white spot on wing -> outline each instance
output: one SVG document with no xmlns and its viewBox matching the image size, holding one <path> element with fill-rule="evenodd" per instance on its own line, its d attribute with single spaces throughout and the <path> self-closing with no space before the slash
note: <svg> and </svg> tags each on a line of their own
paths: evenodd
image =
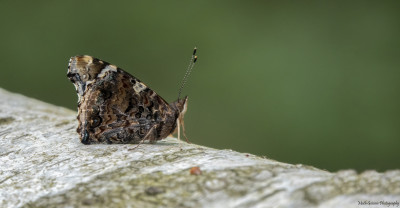
<svg viewBox="0 0 400 208">
<path fill-rule="evenodd" d="M 90 80 L 92 81 L 86 81 L 86 85 L 92 84 L 95 80 Z"/>
<path fill-rule="evenodd" d="M 134 89 L 136 93 L 138 93 L 147 88 L 147 86 L 140 82 L 135 82 L 137 83 L 133 86 L 133 90 Z"/>
<path fill-rule="evenodd" d="M 98 75 L 97 77 L 102 78 L 106 76 L 106 73 L 110 71 L 117 72 L 117 67 L 114 65 L 107 65 L 106 67 L 102 69 L 102 70 Z"/>
</svg>

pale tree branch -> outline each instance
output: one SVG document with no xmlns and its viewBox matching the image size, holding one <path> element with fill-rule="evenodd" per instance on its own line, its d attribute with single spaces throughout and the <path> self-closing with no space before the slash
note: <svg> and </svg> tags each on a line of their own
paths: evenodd
<svg viewBox="0 0 400 208">
<path fill-rule="evenodd" d="M 301 164 L 293 165 L 230 150 L 219 150 L 197 145 L 184 143 L 180 147 L 176 138 L 169 138 L 154 144 L 142 144 L 131 152 L 132 145 L 84 145 L 80 142 L 76 129 L 77 125 L 76 112 L 0 89 L 0 207 L 219 207 L 374 207 L 369 205 L 362 206 L 359 202 L 400 202 L 400 169 L 379 173 L 373 170 L 358 174 L 352 170 L 345 170 L 333 173 Z M 199 167 L 201 171 L 200 175 L 190 174 L 191 167 Z M 379 204 L 375 207 L 386 207 Z M 191 172 L 199 174 L 198 170 Z"/>
</svg>

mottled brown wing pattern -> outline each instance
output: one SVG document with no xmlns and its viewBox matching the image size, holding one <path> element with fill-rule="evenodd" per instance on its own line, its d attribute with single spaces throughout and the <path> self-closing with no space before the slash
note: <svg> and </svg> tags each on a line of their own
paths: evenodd
<svg viewBox="0 0 400 208">
<path fill-rule="evenodd" d="M 175 130 L 178 119 L 183 117 L 183 111 L 187 102 L 187 98 L 169 104 L 161 97 L 138 79 L 121 69 L 104 61 L 88 56 L 76 56 L 71 58 L 67 75 L 76 87 L 79 99 L 78 104 L 78 117 L 79 125 L 77 131 L 80 134 L 81 142 L 85 144 L 100 143 L 105 143 L 109 144 L 118 143 L 138 143 L 143 140 L 148 140 L 152 142 L 165 138 Z"/>
</svg>

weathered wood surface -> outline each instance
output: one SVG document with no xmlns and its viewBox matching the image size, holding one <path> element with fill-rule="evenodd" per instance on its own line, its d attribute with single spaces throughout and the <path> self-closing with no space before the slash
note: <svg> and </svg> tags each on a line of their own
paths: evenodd
<svg viewBox="0 0 400 208">
<path fill-rule="evenodd" d="M 219 150 L 192 144 L 182 143 L 182 151 L 175 138 L 169 138 L 155 144 L 144 144 L 133 150 L 128 150 L 135 145 L 84 145 L 79 142 L 78 135 L 75 131 L 77 126 L 76 113 L 63 107 L 59 107 L 0 89 L 0 207 L 374 207 L 370 205 L 360 206 L 359 202 L 400 202 L 400 170 L 394 170 L 381 173 L 372 170 L 358 174 L 351 169 L 332 173 L 305 165 L 293 165 L 230 150 Z M 202 175 L 191 175 L 189 169 L 197 165 L 202 171 Z M 386 207 L 378 204 L 376 207 Z"/>
</svg>

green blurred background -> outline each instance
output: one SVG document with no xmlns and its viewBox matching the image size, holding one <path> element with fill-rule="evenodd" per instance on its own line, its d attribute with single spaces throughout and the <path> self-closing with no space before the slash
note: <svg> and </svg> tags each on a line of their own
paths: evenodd
<svg viewBox="0 0 400 208">
<path fill-rule="evenodd" d="M 191 142 L 212 147 L 247 152 L 285 162 L 306 164 L 333 171 L 341 169 L 353 168 L 359 171 L 370 169 L 384 170 L 400 168 L 400 18 L 400 1 L 170 1 L 0 1 L 0 87 L 61 106 L 76 110 L 77 95 L 73 86 L 66 77 L 68 58 L 80 54 L 91 55 L 117 65 L 140 79 L 170 102 L 176 99 L 179 85 L 187 66 L 193 47 L 197 45 L 199 59 L 183 94 L 189 94 L 189 110 L 185 118 L 187 132 Z"/>
</svg>

